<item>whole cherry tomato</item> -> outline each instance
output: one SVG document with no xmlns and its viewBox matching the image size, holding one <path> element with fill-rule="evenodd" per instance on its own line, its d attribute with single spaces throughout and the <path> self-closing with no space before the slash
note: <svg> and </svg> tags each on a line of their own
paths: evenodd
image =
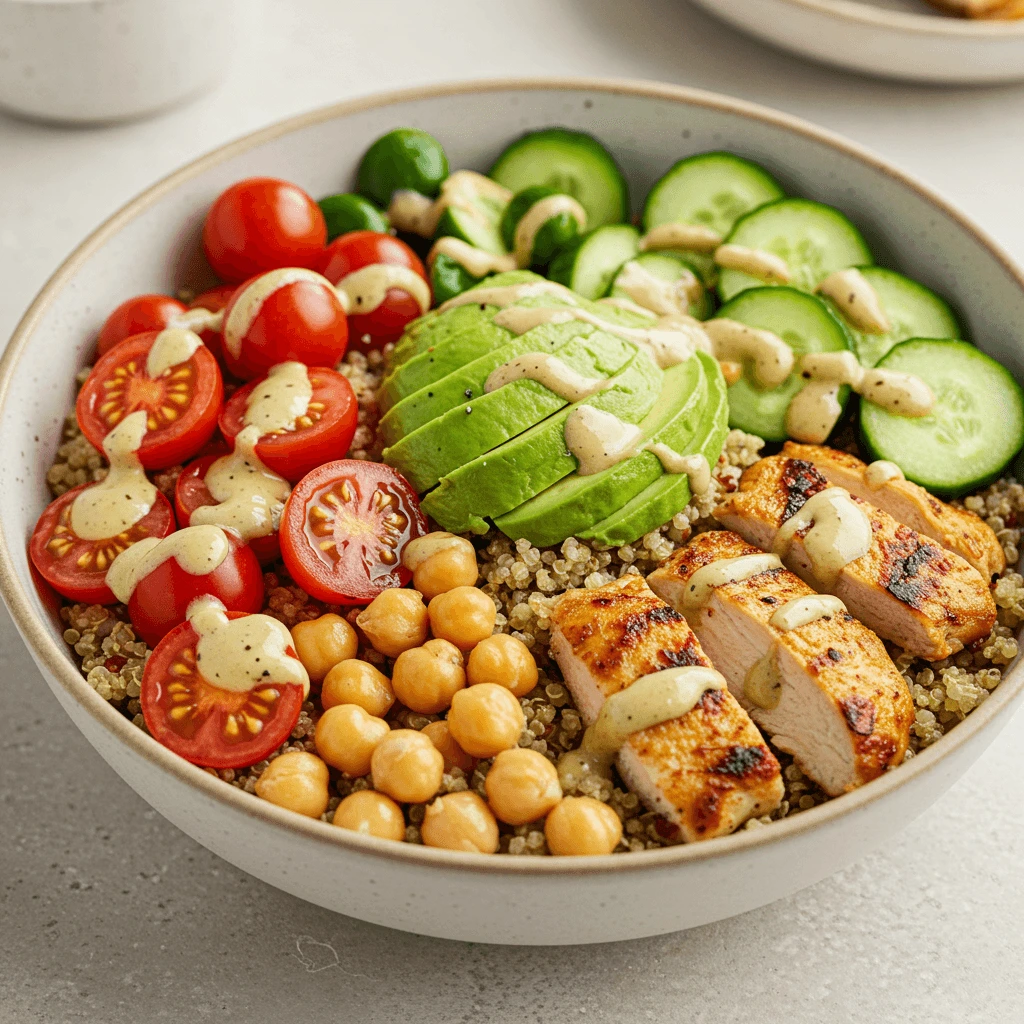
<svg viewBox="0 0 1024 1024">
<path fill-rule="evenodd" d="M 310 366 L 335 366 L 345 353 L 348 341 L 347 319 L 342 301 L 329 281 L 313 271 L 300 268 L 283 268 L 260 275 L 239 286 L 226 307 L 223 334 L 225 364 L 231 373 L 245 380 L 260 377 L 276 364 L 294 360 Z"/>
<path fill-rule="evenodd" d="M 185 305 L 170 296 L 155 294 L 147 294 L 131 298 L 119 305 L 107 318 L 101 328 L 98 340 L 98 353 L 102 356 L 118 343 L 128 337 L 145 332 L 162 330 L 173 318 L 186 310 Z"/>
<path fill-rule="evenodd" d="M 213 203 L 207 215 L 203 230 L 203 245 L 209 263 L 219 277 L 228 282 L 240 282 L 266 271 L 287 266 L 320 267 L 327 236 L 327 228 L 322 212 L 314 200 L 296 185 L 273 178 L 250 178 L 230 186 Z"/>
<path fill-rule="evenodd" d="M 400 337 L 408 323 L 425 313 L 430 306 L 429 279 L 421 261 L 409 246 L 391 235 L 370 231 L 354 231 L 341 236 L 331 243 L 325 251 L 324 276 L 342 290 L 346 290 L 345 279 L 356 272 L 375 265 L 398 268 L 398 274 L 410 271 L 423 280 L 423 287 L 415 286 L 416 295 L 397 281 L 383 293 L 383 301 L 367 309 L 366 297 L 373 301 L 380 296 L 360 295 L 361 287 L 354 284 L 359 278 L 350 278 L 351 302 L 349 310 L 349 329 L 352 340 L 365 348 L 378 348 Z"/>
<path fill-rule="evenodd" d="M 205 309 L 211 312 L 219 312 L 224 309 L 236 289 L 236 285 L 219 285 L 200 294 L 189 304 L 189 309 Z M 204 343 L 218 361 L 222 361 L 222 332 L 208 329 L 199 333 Z"/>
</svg>

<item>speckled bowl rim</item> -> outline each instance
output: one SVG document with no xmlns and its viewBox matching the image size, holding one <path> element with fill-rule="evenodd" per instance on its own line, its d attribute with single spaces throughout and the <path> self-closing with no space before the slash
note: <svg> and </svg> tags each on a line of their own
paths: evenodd
<svg viewBox="0 0 1024 1024">
<path fill-rule="evenodd" d="M 422 868 L 516 875 L 565 877 L 659 870 L 743 852 L 782 841 L 859 811 L 936 766 L 990 725 L 1024 688 L 1024 659 L 1014 666 L 988 699 L 947 735 L 901 767 L 855 791 L 764 827 L 702 842 L 636 853 L 588 857 L 486 857 L 376 839 L 290 812 L 229 785 L 172 753 L 130 722 L 91 688 L 70 658 L 66 647 L 47 632 L 14 568 L 5 525 L 0 522 L 0 593 L 30 650 L 74 702 L 137 755 L 233 811 L 315 842 L 345 848 L 356 854 L 370 854 Z M 135 217 L 184 182 L 234 156 L 309 125 L 402 102 L 446 98 L 474 92 L 529 91 L 580 91 L 666 100 L 750 119 L 815 141 L 871 166 L 918 194 L 973 236 L 1024 290 L 1024 274 L 993 240 L 939 195 L 859 145 L 802 120 L 768 108 L 702 90 L 644 81 L 558 77 L 469 81 L 399 90 L 343 102 L 286 119 L 229 143 L 180 168 L 140 194 L 89 235 L 47 281 L 16 328 L 0 362 L 0 418 L 4 412 L 14 370 L 41 317 L 79 266 Z"/>
<path fill-rule="evenodd" d="M 986 37 L 1004 38 L 1024 35 L 1024 19 L 1011 21 L 967 19 L 949 15 L 943 15 L 936 10 L 932 13 L 922 10 L 921 14 L 888 10 L 852 0 L 779 0 L 791 6 L 802 7 L 841 20 L 866 24 L 886 29 L 920 34 L 971 38 Z"/>
</svg>

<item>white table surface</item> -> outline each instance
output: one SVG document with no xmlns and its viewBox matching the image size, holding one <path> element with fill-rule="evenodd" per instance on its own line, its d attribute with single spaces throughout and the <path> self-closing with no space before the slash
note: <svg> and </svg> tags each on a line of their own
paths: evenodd
<svg viewBox="0 0 1024 1024">
<path fill-rule="evenodd" d="M 975 767 L 891 847 L 789 899 L 730 921 L 660 938 L 608 946 L 537 950 L 458 944 L 414 937 L 357 922 L 305 904 L 233 869 L 177 831 L 116 778 L 76 731 L 41 681 L 4 611 L 0 615 L 0 1022 L 295 1021 L 556 1022 L 581 1020 L 722 1022 L 731 1021 L 1011 1022 L 1024 1019 L 1020 998 L 1024 973 L 1024 778 L 1020 769 L 1024 716 L 1018 716 Z M 1024 262 L 1022 87 L 951 90 L 884 84 L 814 67 L 763 49 L 676 0 L 371 0 L 269 0 L 227 83 L 214 95 L 150 122 L 92 130 L 62 130 L 0 117 L 0 336 L 4 338 L 57 263 L 95 225 L 149 183 L 211 147 L 297 111 L 377 90 L 456 78 L 564 74 L 631 77 L 691 84 L 756 100 L 818 122 L 872 147 L 946 193 Z M 211 60 L 235 44 L 210 40 Z"/>
</svg>

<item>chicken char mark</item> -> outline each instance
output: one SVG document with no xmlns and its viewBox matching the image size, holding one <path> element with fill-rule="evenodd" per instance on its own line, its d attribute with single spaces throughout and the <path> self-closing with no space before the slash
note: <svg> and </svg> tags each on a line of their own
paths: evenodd
<svg viewBox="0 0 1024 1024">
<path fill-rule="evenodd" d="M 797 513 L 810 498 L 828 488 L 829 484 L 825 478 L 811 462 L 801 459 L 788 459 L 783 467 L 780 483 L 786 498 L 786 503 L 781 522 L 785 522 Z"/>
<path fill-rule="evenodd" d="M 879 582 L 896 598 L 914 609 L 920 609 L 926 600 L 934 594 L 937 588 L 937 577 L 947 575 L 950 569 L 949 560 L 940 548 L 923 542 L 916 532 L 900 524 L 892 541 L 879 541 L 883 557 L 883 566 Z M 931 562 L 933 573 L 921 575 L 922 569 Z"/>
</svg>

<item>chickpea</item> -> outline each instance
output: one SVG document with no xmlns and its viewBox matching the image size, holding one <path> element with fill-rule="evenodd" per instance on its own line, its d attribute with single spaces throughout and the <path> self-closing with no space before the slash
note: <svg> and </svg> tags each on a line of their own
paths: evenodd
<svg viewBox="0 0 1024 1024">
<path fill-rule="evenodd" d="M 334 813 L 332 821 L 334 825 L 363 834 L 396 841 L 404 841 L 406 826 L 402 811 L 398 804 L 386 795 L 370 790 L 363 790 L 352 793 L 339 804 Z"/>
<path fill-rule="evenodd" d="M 378 744 L 371 757 L 371 769 L 374 788 L 400 802 L 422 803 L 434 796 L 440 786 L 444 769 L 444 759 L 428 737 L 415 730 L 399 729 L 392 731 Z"/>
<path fill-rule="evenodd" d="M 347 620 L 333 613 L 327 613 L 316 619 L 297 623 L 290 631 L 297 656 L 306 669 L 312 683 L 321 683 L 331 668 L 340 662 L 357 656 L 358 638 L 355 630 Z"/>
<path fill-rule="evenodd" d="M 521 825 L 536 821 L 548 814 L 562 799 L 562 791 L 556 767 L 539 752 L 526 748 L 514 748 L 498 753 L 485 780 L 487 799 L 495 815 L 502 821 L 512 825 Z"/>
<path fill-rule="evenodd" d="M 453 850 L 491 854 L 498 850 L 499 836 L 497 822 L 487 805 L 476 792 L 466 790 L 441 796 L 426 808 L 421 833 L 424 845 Z"/>
<path fill-rule="evenodd" d="M 510 635 L 499 633 L 485 638 L 471 651 L 467 666 L 467 678 L 469 685 L 492 683 L 505 686 L 517 697 L 525 696 L 537 685 L 538 673 L 536 662 L 528 647 L 520 640 Z"/>
<path fill-rule="evenodd" d="M 371 756 L 376 746 L 391 731 L 387 721 L 369 714 L 357 704 L 343 704 L 328 709 L 317 722 L 314 738 L 318 754 L 329 765 L 351 776 L 363 776 L 369 773 Z"/>
<path fill-rule="evenodd" d="M 373 716 L 384 717 L 396 701 L 389 679 L 370 663 L 353 658 L 339 663 L 330 670 L 324 680 L 321 692 L 321 702 L 325 711 L 339 704 L 357 704 Z"/>
<path fill-rule="evenodd" d="M 466 539 L 444 532 L 435 532 L 409 542 L 403 551 L 403 564 L 413 572 L 413 584 L 428 601 L 436 596 L 461 586 L 475 586 L 479 575 L 476 554 L 472 544 Z"/>
<path fill-rule="evenodd" d="M 447 722 L 442 720 L 430 723 L 421 730 L 431 741 L 443 755 L 446 771 L 456 766 L 466 772 L 471 771 L 476 764 L 476 760 L 466 753 L 451 736 L 450 730 Z"/>
<path fill-rule="evenodd" d="M 545 824 L 545 835 L 550 852 L 555 855 L 599 855 L 612 853 L 623 833 L 621 820 L 613 809 L 606 804 L 589 797 L 566 797 L 548 814 Z"/>
<path fill-rule="evenodd" d="M 423 714 L 434 714 L 447 710 L 455 693 L 465 687 L 466 679 L 462 654 L 453 644 L 441 639 L 432 639 L 421 647 L 402 653 L 395 662 L 391 681 L 394 694 L 400 702 L 413 711 Z"/>
<path fill-rule="evenodd" d="M 431 630 L 435 636 L 449 641 L 463 651 L 467 651 L 492 634 L 496 619 L 496 608 L 491 598 L 481 590 L 472 586 L 460 586 L 432 598 L 428 607 Z"/>
<path fill-rule="evenodd" d="M 357 617 L 356 623 L 376 650 L 389 657 L 396 657 L 405 651 L 422 645 L 428 634 L 428 619 L 427 610 L 418 591 L 396 587 L 382 591 Z"/>
<path fill-rule="evenodd" d="M 460 747 L 473 757 L 488 758 L 516 745 L 525 724 L 525 716 L 517 698 L 507 688 L 494 684 L 484 683 L 460 691 L 454 695 L 447 720 L 450 732 Z"/>
<path fill-rule="evenodd" d="M 329 771 L 325 762 L 313 754 L 297 751 L 282 754 L 271 761 L 256 783 L 255 789 L 258 796 L 280 806 L 313 818 L 319 818 L 327 809 L 329 798 Z"/>
</svg>

